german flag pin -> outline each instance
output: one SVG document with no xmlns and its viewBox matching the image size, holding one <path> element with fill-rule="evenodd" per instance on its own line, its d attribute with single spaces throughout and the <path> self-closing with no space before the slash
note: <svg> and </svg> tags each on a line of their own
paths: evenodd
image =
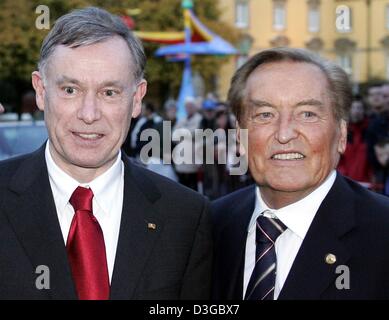
<svg viewBox="0 0 389 320">
<path fill-rule="evenodd" d="M 148 229 L 155 230 L 156 228 L 156 224 L 154 223 L 148 223 L 147 225 Z"/>
</svg>

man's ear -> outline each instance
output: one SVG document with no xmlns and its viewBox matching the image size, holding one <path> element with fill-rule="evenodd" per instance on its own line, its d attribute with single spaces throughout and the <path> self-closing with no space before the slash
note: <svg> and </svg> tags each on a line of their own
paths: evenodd
<svg viewBox="0 0 389 320">
<path fill-rule="evenodd" d="M 43 79 L 41 73 L 38 71 L 34 71 L 32 74 L 32 85 L 36 93 L 36 103 L 39 110 L 43 111 L 45 106 L 44 104 L 45 98 L 45 89 Z"/>
<path fill-rule="evenodd" d="M 137 87 L 135 93 L 133 97 L 132 116 L 132 118 L 134 118 L 138 117 L 141 111 L 142 105 L 142 100 L 145 95 L 147 91 L 147 81 L 144 79 L 142 79 L 137 85 Z"/>
<path fill-rule="evenodd" d="M 347 143 L 347 122 L 343 119 L 341 120 L 340 121 L 340 137 L 338 143 L 338 151 L 341 155 L 342 154 L 345 152 Z"/>
</svg>

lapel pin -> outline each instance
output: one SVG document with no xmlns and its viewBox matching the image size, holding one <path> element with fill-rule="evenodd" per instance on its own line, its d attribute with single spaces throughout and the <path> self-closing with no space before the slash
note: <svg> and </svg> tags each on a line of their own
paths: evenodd
<svg viewBox="0 0 389 320">
<path fill-rule="evenodd" d="M 156 224 L 152 223 L 148 223 L 147 225 L 148 229 L 155 230 L 156 228 Z"/>
<path fill-rule="evenodd" d="M 334 254 L 330 253 L 325 256 L 325 261 L 326 263 L 331 265 L 335 263 L 336 261 L 336 256 Z"/>
</svg>

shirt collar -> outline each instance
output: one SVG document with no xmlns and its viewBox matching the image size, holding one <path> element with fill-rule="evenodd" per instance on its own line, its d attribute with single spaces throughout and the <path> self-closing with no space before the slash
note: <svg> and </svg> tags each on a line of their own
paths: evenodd
<svg viewBox="0 0 389 320">
<path fill-rule="evenodd" d="M 335 181 L 336 177 L 336 172 L 334 169 L 322 184 L 318 188 L 302 199 L 285 207 L 275 210 L 268 207 L 262 198 L 259 186 L 256 187 L 256 200 L 254 212 L 250 221 L 249 229 L 250 231 L 259 215 L 266 211 L 263 215 L 273 218 L 278 218 L 285 226 L 302 239 L 304 239 L 307 232 L 314 217 L 322 202 L 328 193 Z"/>
<path fill-rule="evenodd" d="M 74 191 L 78 186 L 89 187 L 92 189 L 94 195 L 94 199 L 102 209 L 104 213 L 109 213 L 111 210 L 112 199 L 115 199 L 115 195 L 118 191 L 116 187 L 117 185 L 116 181 L 123 176 L 123 163 L 121 160 L 121 151 L 120 151 L 114 164 L 105 172 L 90 182 L 88 183 L 80 183 L 61 169 L 54 161 L 49 150 L 49 141 L 47 141 L 45 152 L 45 156 L 48 170 L 49 177 L 53 186 L 57 190 L 58 194 L 63 195 L 58 199 L 56 199 L 60 209 L 63 210 L 68 203 L 70 198 Z"/>
</svg>

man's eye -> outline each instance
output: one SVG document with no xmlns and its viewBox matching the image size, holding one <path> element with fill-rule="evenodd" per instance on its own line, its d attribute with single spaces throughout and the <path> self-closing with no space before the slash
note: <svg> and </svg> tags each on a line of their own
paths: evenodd
<svg viewBox="0 0 389 320">
<path fill-rule="evenodd" d="M 301 112 L 301 113 L 299 117 L 302 121 L 313 121 L 317 120 L 318 116 L 315 112 L 309 111 L 305 111 Z"/>
<path fill-rule="evenodd" d="M 314 116 L 314 113 L 309 111 L 305 111 L 307 112 L 304 112 L 304 114 L 307 118 L 308 117 Z"/>
<path fill-rule="evenodd" d="M 63 88 L 64 92 L 69 95 L 72 95 L 76 93 L 76 89 L 73 87 L 67 87 Z"/>
<path fill-rule="evenodd" d="M 260 112 L 253 115 L 252 120 L 256 122 L 267 122 L 271 121 L 274 117 L 275 116 L 274 113 L 270 112 Z"/>
<path fill-rule="evenodd" d="M 304 119 L 305 118 L 309 118 L 316 117 L 316 114 L 314 112 L 308 111 L 307 111 L 303 112 Z"/>
<path fill-rule="evenodd" d="M 263 113 L 258 113 L 254 118 L 260 121 L 267 121 L 272 119 L 273 118 L 273 114 L 270 112 L 261 112 Z"/>
<path fill-rule="evenodd" d="M 268 119 L 272 117 L 272 114 L 269 112 L 266 112 L 259 114 L 259 117 L 263 119 Z"/>
<path fill-rule="evenodd" d="M 106 94 L 104 95 L 108 97 L 112 97 L 118 94 L 117 93 L 115 90 L 109 89 L 107 90 L 106 90 L 104 94 Z"/>
</svg>

